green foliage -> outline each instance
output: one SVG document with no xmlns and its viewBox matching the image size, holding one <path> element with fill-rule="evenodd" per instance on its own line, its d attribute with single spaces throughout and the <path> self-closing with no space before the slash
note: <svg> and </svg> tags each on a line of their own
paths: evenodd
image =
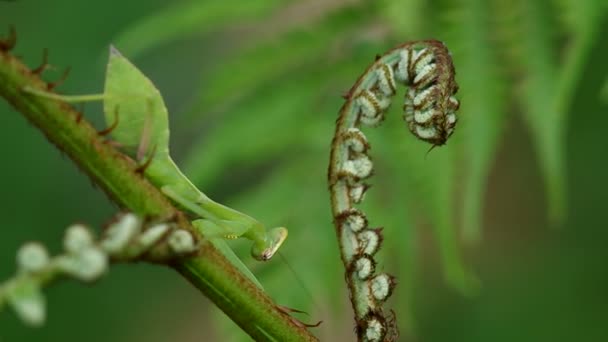
<svg viewBox="0 0 608 342">
<path fill-rule="evenodd" d="M 472 272 L 477 269 L 465 264 L 458 236 L 470 243 L 485 242 L 483 233 L 494 228 L 523 232 L 516 227 L 490 227 L 482 215 L 490 206 L 506 213 L 491 222 L 506 216 L 518 216 L 507 204 L 522 201 L 522 207 L 530 203 L 515 197 L 501 200 L 488 196 L 489 175 L 502 172 L 501 181 L 516 177 L 519 164 L 497 171 L 497 153 L 519 142 L 505 141 L 504 136 L 522 124 L 527 129 L 542 177 L 549 215 L 555 226 L 574 215 L 577 232 L 563 234 L 569 240 L 593 244 L 594 234 L 581 234 L 583 214 L 570 212 L 577 205 L 569 193 L 597 187 L 599 171 L 574 174 L 571 169 L 575 162 L 582 165 L 585 149 L 577 149 L 566 169 L 566 144 L 571 145 L 573 127 L 583 129 L 576 146 L 596 146 L 602 131 L 588 118 L 601 88 L 607 99 L 606 27 L 608 27 L 605 0 L 180 1 L 148 14 L 138 3 L 130 13 L 136 17 L 113 42 L 130 57 L 150 55 L 173 42 L 187 43 L 196 54 L 197 69 L 177 72 L 175 65 L 189 56 L 174 55 L 170 63 L 163 62 L 166 73 L 175 75 L 176 82 L 157 82 L 158 71 L 148 73 L 163 91 L 188 92 L 189 103 L 181 103 L 184 126 L 172 125 L 173 144 L 189 176 L 202 190 L 268 224 L 286 225 L 291 233 L 281 251 L 323 308 L 316 307 L 277 258 L 272 264 L 251 264 L 270 293 L 280 304 L 312 312 L 312 320 L 323 319 L 322 331 L 351 331 L 350 316 L 344 313 L 346 295 L 338 295 L 344 287 L 325 181 L 330 141 L 341 98 L 377 54 L 403 41 L 433 37 L 444 41 L 453 54 L 462 104 L 455 133 L 446 147 L 436 148 L 427 157 L 428 146 L 411 138 L 400 118 L 401 106 L 396 105 L 381 128 L 367 132 L 372 145 L 376 175 L 364 206 L 373 226 L 383 226 L 386 239 L 382 262 L 400 281 L 393 299 L 403 336 L 418 326 L 427 341 L 457 336 L 466 316 L 478 327 L 467 336 L 489 341 L 508 325 L 509 313 L 520 310 L 523 301 L 539 316 L 560 318 L 564 310 L 550 310 L 565 298 L 572 298 L 572 282 L 601 288 L 596 292 L 587 290 L 590 315 L 595 315 L 607 306 L 592 295 L 601 292 L 602 283 L 581 280 L 584 268 L 577 263 L 590 252 L 581 247 L 578 257 L 557 248 L 550 255 L 555 273 L 572 275 L 548 280 L 539 274 L 546 269 L 547 260 L 519 271 L 512 277 L 524 279 L 515 285 L 534 287 L 531 297 L 504 296 L 513 279 L 485 279 L 482 285 L 500 290 L 498 302 L 474 302 L 474 310 L 446 301 L 450 311 L 436 317 L 427 307 L 446 298 L 423 298 L 424 306 L 413 303 L 430 282 L 433 295 L 442 285 L 428 279 L 435 255 L 441 256 L 446 282 L 468 294 L 478 285 Z M 50 170 L 40 178 L 40 164 L 51 164 L 54 150 L 41 152 L 31 144 L 6 151 L 12 161 L 6 171 L 33 172 L 27 185 L 33 189 L 29 194 L 21 183 L 4 189 L 14 202 L 28 203 L 35 197 L 46 205 L 31 216 L 31 207 L 15 205 L 18 220 L 6 223 L 48 241 L 57 234 L 35 219 L 88 220 L 87 211 L 105 205 L 102 195 L 94 205 L 84 200 L 67 212 L 58 192 L 77 199 L 87 186 L 81 174 L 70 174 L 70 181 L 60 181 L 65 170 Z M 36 24 L 47 28 L 63 27 L 63 24 L 92 16 L 71 13 L 31 19 L 37 34 L 54 35 L 71 48 L 52 52 L 53 63 L 63 65 L 73 63 L 69 58 L 78 49 L 80 65 L 92 65 L 100 46 L 107 46 L 107 28 L 96 27 L 98 46 L 82 24 L 87 49 L 52 30 L 42 30 Z M 124 301 L 137 289 L 128 282 L 116 286 L 115 300 L 98 300 L 96 310 L 110 318 L 109 326 L 138 315 L 116 310 L 114 303 Z M 76 315 L 73 310 L 57 319 L 79 328 L 86 337 L 98 324 L 87 315 Z M 587 214 L 603 210 L 601 193 L 578 195 L 580 210 L 588 207 Z M 10 143 L 38 135 L 28 127 L 17 137 L 22 121 L 3 123 Z M 513 325 L 544 331 L 535 319 L 511 325 L 504 340 L 522 340 L 528 329 L 510 329 Z M 6 261 L 22 237 L 3 236 Z M 38 338 L 66 336 L 60 325 L 49 325 Z M 602 269 L 605 249 L 601 240 L 591 270 Z M 44 6 L 21 1 L 2 5 L 1 13 L 11 13 L 9 6 Z M 195 78 L 195 91 L 179 88 L 183 78 Z M 296 7 L 299 18 L 292 23 L 282 17 Z M 406 320 L 416 316 L 429 322 L 426 328 Z M 150 324 L 151 330 L 168 334 L 165 324 Z M 605 164 L 595 155 L 589 168 L 598 168 Z M 479 316 L 501 317 L 481 326 Z M 236 248 L 248 255 L 248 244 L 236 243 Z M 22 54 L 35 57 L 41 44 Z M 166 301 L 184 302 L 184 292 Z M 527 266 L 531 255 L 514 257 Z M 566 179 L 575 177 L 576 188 L 566 186 Z M 606 332 L 597 330 L 595 340 L 603 340 Z M 330 315 L 317 317 L 326 308 L 334 308 Z M 22 13 L 40 13 L 41 8 L 32 7 Z M 592 319 L 583 326 L 593 333 Z M 538 333 L 535 340 L 554 340 Z M 428 246 L 430 232 L 437 247 Z M 576 327 L 575 341 L 585 329 Z M 50 18 L 65 18 L 61 26 Z M 171 121 L 180 116 L 172 110 Z M 151 285 L 160 279 L 146 278 Z M 36 164 L 30 156 L 39 153 Z M 143 338 L 138 328 L 133 336 Z M 262 32 L 250 28 L 272 28 Z"/>
<path fill-rule="evenodd" d="M 121 55 L 115 48 L 111 46 L 107 68 L 104 95 L 104 112 L 108 126 L 115 125 L 111 132 L 113 139 L 119 143 L 121 147 L 133 151 L 142 144 L 143 139 L 148 139 L 148 145 L 154 145 L 156 157 L 160 154 L 164 159 L 169 152 L 169 138 L 168 113 L 161 94 L 151 81 L 128 60 Z M 147 128 L 147 132 L 143 131 Z"/>
<path fill-rule="evenodd" d="M 431 225 L 448 283 L 467 294 L 476 288 L 475 278 L 461 256 L 459 234 L 468 242 L 480 242 L 484 228 L 482 217 L 488 180 L 506 129 L 521 119 L 529 131 L 542 172 L 549 216 L 557 227 L 566 217 L 565 135 L 569 116 L 576 114 L 572 108 L 583 71 L 600 36 L 597 31 L 606 23 L 606 6 L 599 0 L 486 1 L 468 0 L 432 2 L 383 0 L 372 6 L 368 4 L 343 5 L 317 21 L 295 25 L 285 25 L 269 36 L 247 35 L 257 42 L 211 63 L 213 74 L 206 75 L 187 112 L 201 114 L 205 134 L 189 144 L 191 150 L 183 162 L 191 179 L 205 191 L 210 190 L 264 222 L 287 225 L 291 232 L 283 251 L 313 292 L 331 301 L 343 286 L 325 183 L 329 147 L 334 121 L 342 101 L 339 97 L 373 59 L 374 55 L 399 42 L 433 36 L 444 41 L 453 54 L 462 105 L 457 129 L 447 146 L 435 149 L 425 158 L 426 145 L 411 138 L 399 119 L 401 108 L 393 108 L 384 127 L 369 133 L 377 172 L 366 206 L 373 225 L 385 226 L 386 248 L 392 250 L 392 267 L 400 282 L 397 292 L 416 289 L 419 237 Z M 142 53 L 163 43 L 206 32 L 221 32 L 245 19 L 263 26 L 265 20 L 291 4 L 274 1 L 233 2 L 191 1 L 168 7 L 133 24 L 120 35 L 116 44 L 130 53 Z M 264 285 L 282 302 L 305 310 L 310 301 L 288 302 L 303 290 L 297 285 L 285 286 L 287 275 L 269 270 Z M 407 316 L 409 304 L 396 306 L 399 318 Z M 401 295 L 405 304 L 411 293 Z M 301 247 L 315 245 L 314 252 Z"/>
<path fill-rule="evenodd" d="M 133 23 L 125 32 L 117 37 L 116 42 L 117 46 L 124 48 L 124 52 L 131 56 L 135 56 L 155 47 L 172 40 L 180 39 L 197 34 L 201 35 L 207 32 L 211 32 L 245 20 L 250 20 L 268 15 L 272 10 L 278 7 L 281 1 L 273 0 L 241 2 L 237 0 L 219 1 L 188 1 L 162 9 Z"/>
</svg>

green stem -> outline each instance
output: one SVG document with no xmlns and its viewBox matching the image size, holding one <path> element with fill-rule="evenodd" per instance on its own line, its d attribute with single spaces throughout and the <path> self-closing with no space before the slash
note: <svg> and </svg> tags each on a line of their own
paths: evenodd
<svg viewBox="0 0 608 342">
<path fill-rule="evenodd" d="M 0 43 L 0 96 L 4 97 L 13 107 L 44 133 L 48 140 L 69 156 L 75 163 L 117 203 L 139 215 L 166 218 L 175 216 L 180 226 L 193 232 L 195 231 L 183 214 L 177 211 L 159 191 L 136 171 L 137 163 L 108 144 L 86 120 L 81 119 L 81 115 L 65 102 L 39 97 L 23 91 L 25 86 L 45 92 L 49 86 L 20 61 L 7 51 L 3 51 Z M 313 341 L 317 339 L 275 305 L 271 299 L 241 273 L 233 267 L 231 263 L 207 241 L 202 240 L 200 252 L 194 257 L 175 262 L 172 267 L 182 275 L 210 299 L 247 333 L 255 339 L 261 341 Z"/>
</svg>

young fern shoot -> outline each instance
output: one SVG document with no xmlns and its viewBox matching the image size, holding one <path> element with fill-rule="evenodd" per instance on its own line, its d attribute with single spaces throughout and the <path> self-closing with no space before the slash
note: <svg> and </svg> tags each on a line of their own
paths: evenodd
<svg viewBox="0 0 608 342">
<path fill-rule="evenodd" d="M 375 254 L 379 249 L 382 241 L 381 228 L 369 228 L 367 216 L 354 206 L 361 202 L 369 185 L 364 181 L 373 174 L 373 165 L 368 153 L 370 146 L 363 132 L 358 128 L 362 125 L 376 126 L 381 123 L 396 91 L 396 83 L 401 83 L 408 87 L 404 104 L 404 118 L 410 131 L 418 138 L 435 146 L 443 146 L 453 132 L 457 119 L 455 113 L 459 106 L 458 100 L 453 95 L 459 90 L 454 78 L 455 72 L 450 54 L 443 43 L 435 40 L 426 40 L 406 43 L 391 50 L 379 57 L 359 78 L 345 97 L 346 101 L 340 110 L 332 143 L 328 176 L 332 210 L 342 258 L 346 271 L 346 278 L 355 315 L 357 333 L 359 341 L 391 341 L 397 338 L 398 332 L 393 317 L 383 311 L 382 305 L 392 293 L 396 283 L 391 275 L 384 273 L 375 273 Z"/>
</svg>

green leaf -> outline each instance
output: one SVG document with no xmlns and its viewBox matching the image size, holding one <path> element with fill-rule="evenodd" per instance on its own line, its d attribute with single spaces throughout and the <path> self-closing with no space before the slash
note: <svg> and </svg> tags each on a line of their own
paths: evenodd
<svg viewBox="0 0 608 342">
<path fill-rule="evenodd" d="M 497 47 L 490 45 L 488 33 L 491 29 L 487 21 L 490 12 L 483 0 L 464 0 L 458 6 L 467 9 L 455 12 L 448 18 L 444 29 L 447 45 L 452 51 L 457 74 L 456 78 L 461 90 L 458 96 L 461 101 L 458 125 L 454 134 L 464 144 L 461 158 L 465 165 L 466 172 L 459 177 L 464 178 L 464 190 L 462 222 L 462 228 L 465 241 L 475 243 L 480 241 L 482 228 L 481 215 L 488 176 L 505 122 L 505 80 L 497 68 L 500 64 L 495 51 Z"/>
<path fill-rule="evenodd" d="M 419 37 L 425 30 L 428 31 L 431 25 L 428 17 L 434 13 L 428 9 L 432 6 L 428 2 L 421 0 L 380 0 L 378 6 L 381 14 L 396 32 L 399 37 Z"/>
<path fill-rule="evenodd" d="M 566 119 L 581 79 L 582 71 L 596 41 L 598 33 L 605 15 L 599 2 L 592 0 L 577 1 L 572 21 L 577 23 L 577 29 L 573 31 L 573 41 L 568 49 L 562 66 L 557 67 L 554 56 L 558 46 L 552 42 L 551 32 L 555 31 L 555 24 L 550 21 L 551 13 L 548 2 L 522 2 L 522 12 L 524 20 L 522 39 L 526 53 L 520 61 L 525 77 L 523 100 L 525 106 L 524 117 L 532 132 L 545 183 L 546 193 L 549 204 L 549 218 L 554 224 L 563 222 L 566 214 L 566 204 L 565 183 L 566 179 L 565 150 Z"/>
<path fill-rule="evenodd" d="M 111 47 L 108 65 L 106 72 L 104 110 L 107 126 L 118 123 L 111 133 L 113 138 L 125 148 L 132 151 L 142 144 L 142 136 L 149 140 L 149 144 L 156 147 L 156 154 L 169 153 L 169 138 L 168 113 L 161 94 L 151 81 L 128 60 L 119 53 L 115 48 Z M 143 132 L 147 128 L 149 132 Z"/>
<path fill-rule="evenodd" d="M 521 1 L 518 5 L 520 9 L 520 43 L 525 53 L 520 54 L 517 64 L 522 70 L 524 78 L 521 96 L 524 108 L 524 119 L 531 131 L 544 178 L 546 192 L 549 203 L 549 217 L 554 221 L 561 221 L 565 213 L 564 178 L 565 167 L 563 157 L 564 149 L 563 124 L 562 115 L 556 111 L 554 104 L 556 94 L 555 90 L 557 70 L 553 32 L 556 32 L 556 24 L 551 20 L 552 14 L 549 1 L 541 1 L 531 2 Z"/>
<path fill-rule="evenodd" d="M 261 165 L 281 159 L 286 155 L 292 155 L 291 151 L 324 150 L 329 146 L 328 138 L 334 130 L 324 120 L 328 114 L 337 111 L 341 104 L 338 91 L 328 95 L 323 93 L 333 88 L 328 85 L 346 79 L 342 84 L 348 84 L 354 77 L 363 60 L 369 60 L 368 56 L 361 55 L 346 61 L 339 60 L 309 69 L 296 83 L 286 80 L 277 83 L 277 87 L 270 87 L 261 89 L 235 109 L 220 122 L 218 126 L 192 148 L 184 162 L 186 172 L 194 183 L 204 186 L 226 173 L 234 166 L 253 165 Z"/>
<path fill-rule="evenodd" d="M 180 39 L 196 34 L 201 34 L 237 23 L 262 17 L 286 2 L 277 0 L 241 1 L 227 0 L 229 1 L 189 1 L 176 5 L 169 6 L 132 24 L 117 36 L 114 43 L 132 57 L 140 55 L 157 46 L 170 41 Z"/>
<path fill-rule="evenodd" d="M 333 58 L 332 52 L 339 55 L 339 51 L 331 51 L 332 46 L 340 45 L 355 26 L 360 25 L 365 16 L 358 7 L 344 9 L 326 17 L 311 29 L 310 27 L 297 28 L 282 34 L 268 42 L 258 44 L 253 48 L 223 60 L 211 75 L 206 76 L 205 81 L 206 86 L 201 92 L 201 96 L 193 108 L 194 113 L 204 113 L 215 108 L 226 108 L 253 93 L 258 87 L 267 86 L 276 88 L 278 79 L 284 76 L 285 81 L 298 82 L 293 78 L 297 69 L 307 66 L 323 65 Z"/>
<path fill-rule="evenodd" d="M 428 222 L 436 240 L 445 279 L 454 288 L 465 294 L 474 293 L 478 285 L 475 278 L 466 266 L 460 250 L 455 221 L 454 206 L 455 155 L 458 145 L 452 136 L 446 146 L 434 150 L 427 154 L 428 146 L 414 138 L 403 125 L 392 124 L 388 132 L 368 134 L 369 141 L 376 141 L 373 145 L 373 160 L 392 158 L 391 177 L 392 188 L 398 191 L 397 196 L 403 200 L 397 199 L 398 203 L 405 203 L 413 213 L 402 218 L 409 219 L 397 225 L 398 239 L 387 239 L 387 244 L 397 244 L 393 248 L 403 248 L 416 234 L 406 227 L 416 227 L 418 222 Z M 414 253 L 407 253 L 407 248 L 401 255 L 401 261 L 406 265 Z M 395 211 L 400 213 L 404 210 L 395 208 L 391 213 L 385 213 L 384 217 L 395 216 Z M 387 228 L 386 234 L 395 233 Z"/>
</svg>

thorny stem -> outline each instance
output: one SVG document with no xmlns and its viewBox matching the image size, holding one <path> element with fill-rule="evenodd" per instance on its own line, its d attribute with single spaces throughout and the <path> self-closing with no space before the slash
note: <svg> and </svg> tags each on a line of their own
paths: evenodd
<svg viewBox="0 0 608 342">
<path fill-rule="evenodd" d="M 44 91 L 49 90 L 49 85 L 41 79 L 19 60 L 9 53 L 12 45 L 9 39 L 0 42 L 0 96 L 4 97 L 13 107 L 44 133 L 48 140 L 69 156 L 110 198 L 121 206 L 143 217 L 156 217 L 160 219 L 175 218 L 177 225 L 194 233 L 193 228 L 183 214 L 176 210 L 158 190 L 139 174 L 135 172 L 137 165 L 133 160 L 121 153 L 99 136 L 97 131 L 71 106 L 63 102 L 39 97 L 22 91 L 25 86 Z M 195 256 L 174 262 L 171 266 L 195 286 L 210 299 L 236 323 L 253 338 L 260 341 L 313 341 L 317 339 L 303 328 L 293 319 L 277 308 L 273 301 L 246 277 L 235 269 L 231 263 L 207 241 L 203 239 L 200 243 L 201 248 Z"/>
</svg>

